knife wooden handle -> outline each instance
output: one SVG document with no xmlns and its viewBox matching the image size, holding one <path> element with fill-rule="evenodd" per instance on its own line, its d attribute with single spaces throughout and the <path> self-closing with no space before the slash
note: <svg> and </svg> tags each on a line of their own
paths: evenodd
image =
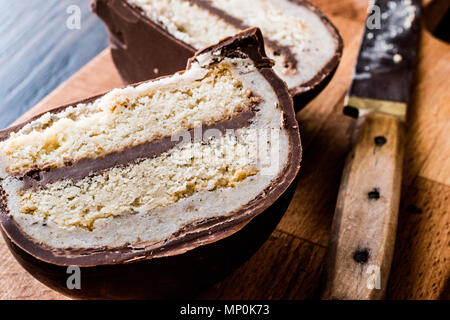
<svg viewBox="0 0 450 320">
<path fill-rule="evenodd" d="M 394 249 L 400 196 L 402 168 L 404 149 L 404 125 L 394 118 L 386 115 L 378 114 L 370 114 L 357 119 L 353 148 L 347 158 L 342 178 L 336 206 L 327 258 L 324 299 L 382 299 L 385 295 L 387 283 Z"/>
</svg>

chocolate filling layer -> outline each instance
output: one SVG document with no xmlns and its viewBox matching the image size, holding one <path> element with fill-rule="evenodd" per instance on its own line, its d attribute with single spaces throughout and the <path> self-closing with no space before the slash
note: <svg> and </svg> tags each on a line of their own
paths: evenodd
<svg viewBox="0 0 450 320">
<path fill-rule="evenodd" d="M 121 151 L 114 152 L 102 157 L 96 158 L 86 158 L 79 161 L 68 166 L 44 170 L 36 170 L 28 173 L 22 177 L 24 184 L 22 190 L 43 187 L 47 184 L 55 182 L 59 180 L 70 179 L 73 181 L 77 181 L 89 175 L 94 174 L 115 166 L 125 165 L 139 159 L 156 157 L 165 152 L 175 147 L 181 142 L 185 143 L 187 141 L 182 141 L 168 137 L 141 144 Z M 250 125 L 255 115 L 255 111 L 249 110 L 240 113 L 231 119 L 208 125 L 202 126 L 202 133 L 208 130 L 218 130 L 222 135 L 228 130 L 235 130 Z M 195 133 L 196 129 L 192 129 L 187 131 L 192 142 L 196 138 Z"/>
</svg>

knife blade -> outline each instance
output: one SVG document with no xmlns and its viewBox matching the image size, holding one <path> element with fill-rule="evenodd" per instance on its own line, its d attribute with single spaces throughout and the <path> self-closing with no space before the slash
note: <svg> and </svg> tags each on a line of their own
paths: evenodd
<svg viewBox="0 0 450 320">
<path fill-rule="evenodd" d="M 406 121 L 406 112 L 409 99 L 414 67 L 419 39 L 420 23 L 419 19 L 420 7 L 420 0 L 376 0 L 370 10 L 371 14 L 366 21 L 366 26 L 354 73 L 352 84 L 344 102 L 344 114 L 352 116 L 364 115 L 369 112 L 377 112 L 398 117 L 402 121 Z M 379 14 L 379 22 L 371 22 L 370 17 L 376 19 Z"/>
<path fill-rule="evenodd" d="M 375 0 L 369 7 L 363 38 L 353 76 L 352 83 L 345 99 L 344 114 L 358 118 L 356 122 L 352 138 L 352 149 L 347 158 L 345 163 L 334 216 L 326 262 L 325 286 L 322 299 L 381 299 L 385 297 L 388 278 L 394 250 L 400 195 L 404 147 L 404 128 L 413 80 L 420 32 L 420 0 Z"/>
</svg>

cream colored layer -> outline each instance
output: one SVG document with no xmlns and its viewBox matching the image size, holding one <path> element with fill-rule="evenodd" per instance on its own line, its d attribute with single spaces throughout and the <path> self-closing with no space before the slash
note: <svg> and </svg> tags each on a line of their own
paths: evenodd
<svg viewBox="0 0 450 320">
<path fill-rule="evenodd" d="M 56 115 L 47 114 L 34 121 L 17 133 L 12 133 L 8 139 L 0 143 L 0 153 L 6 161 L 5 172 L 17 173 L 43 167 L 62 167 L 68 159 L 73 162 L 86 157 L 96 157 L 162 137 L 170 136 L 181 130 L 196 127 L 203 123 L 213 123 L 230 117 L 234 114 L 248 107 L 251 93 L 233 74 L 231 65 L 223 62 L 209 69 L 194 65 L 193 69 L 181 75 L 141 85 L 136 88 L 116 89 L 89 105 L 79 105 Z"/>
<path fill-rule="evenodd" d="M 225 187 L 233 187 L 238 182 L 257 173 L 256 164 L 256 131 L 245 128 L 236 131 L 237 135 L 229 134 L 219 138 L 213 138 L 206 142 L 199 142 L 186 144 L 180 149 L 176 148 L 153 159 L 146 159 L 140 162 L 123 167 L 115 167 L 107 170 L 101 174 L 84 178 L 75 183 L 70 180 L 64 180 L 53 183 L 36 190 L 29 189 L 19 193 L 20 213 L 36 215 L 44 220 L 49 220 L 63 227 L 78 226 L 92 229 L 95 221 L 101 218 L 124 215 L 141 211 L 148 211 L 161 206 L 166 206 L 176 202 L 180 199 L 202 190 L 212 190 Z"/>
<path fill-rule="evenodd" d="M 287 65 L 285 57 L 275 54 L 274 49 L 266 46 L 266 50 L 269 57 L 275 60 L 274 71 L 291 87 L 297 86 L 311 79 L 333 55 L 336 44 L 321 20 L 309 10 L 288 0 L 214 0 L 209 1 L 211 5 L 240 20 L 249 27 L 256 26 L 260 28 L 265 37 L 291 49 L 298 62 L 296 70 Z M 237 28 L 227 23 L 221 18 L 209 13 L 202 8 L 187 0 L 126 0 L 132 5 L 142 9 L 149 18 L 164 28 L 175 37 L 198 49 L 208 46 L 227 36 L 231 36 L 239 31 Z"/>
</svg>

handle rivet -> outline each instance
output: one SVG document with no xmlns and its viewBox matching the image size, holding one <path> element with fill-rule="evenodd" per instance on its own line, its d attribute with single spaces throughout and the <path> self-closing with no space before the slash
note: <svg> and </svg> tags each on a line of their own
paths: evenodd
<svg viewBox="0 0 450 320">
<path fill-rule="evenodd" d="M 387 141 L 387 139 L 383 136 L 378 136 L 374 138 L 375 145 L 379 147 L 383 146 Z"/>
<path fill-rule="evenodd" d="M 354 261 L 355 261 L 360 264 L 364 264 L 368 262 L 370 255 L 369 251 L 367 248 L 363 248 L 363 249 L 358 248 L 354 253 L 353 256 Z"/>
<path fill-rule="evenodd" d="M 380 198 L 379 188 L 378 190 L 378 188 L 374 188 L 372 191 L 368 192 L 368 197 L 370 200 L 374 199 L 376 200 Z"/>
</svg>

